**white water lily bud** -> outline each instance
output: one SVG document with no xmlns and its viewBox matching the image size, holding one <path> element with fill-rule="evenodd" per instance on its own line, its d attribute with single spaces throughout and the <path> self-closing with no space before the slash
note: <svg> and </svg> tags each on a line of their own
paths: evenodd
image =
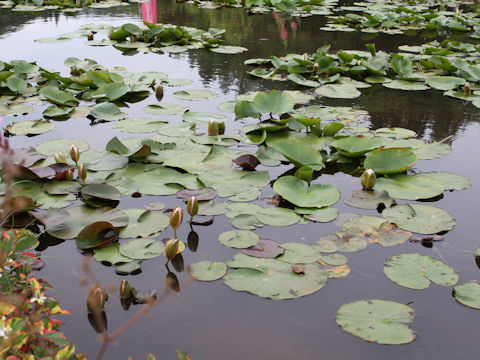
<svg viewBox="0 0 480 360">
<path fill-rule="evenodd" d="M 364 189 L 369 190 L 370 190 L 375 186 L 376 180 L 376 175 L 373 169 L 368 169 L 366 170 L 365 170 L 361 177 L 361 183 Z"/>
<path fill-rule="evenodd" d="M 466 82 L 464 88 L 464 93 L 466 96 L 470 96 L 471 94 L 471 87 L 469 82 Z"/>
<path fill-rule="evenodd" d="M 87 36 L 87 40 L 89 41 L 93 41 L 94 39 L 94 34 L 91 32 L 89 32 Z"/>
<path fill-rule="evenodd" d="M 316 62 L 313 66 L 313 72 L 317 72 L 319 68 L 319 64 L 317 63 Z"/>
<path fill-rule="evenodd" d="M 70 148 L 70 152 L 69 153 L 72 160 L 76 163 L 78 162 L 80 158 L 80 154 L 76 145 L 72 144 Z"/>
<path fill-rule="evenodd" d="M 78 177 L 83 180 L 84 183 L 87 178 L 87 170 L 84 164 L 79 164 L 78 169 Z"/>
<path fill-rule="evenodd" d="M 162 83 L 160 81 L 155 87 L 155 94 L 158 101 L 161 101 L 163 99 L 164 93 L 164 87 Z"/>
<path fill-rule="evenodd" d="M 177 239 L 171 239 L 167 241 L 166 246 L 165 255 L 169 261 L 170 260 L 173 259 L 177 254 L 179 246 L 179 240 Z"/>
<path fill-rule="evenodd" d="M 87 300 L 87 308 L 89 312 L 99 312 L 104 309 L 105 302 L 107 298 L 107 295 L 104 289 L 97 285 L 95 285 L 90 289 L 89 294 Z"/>
</svg>

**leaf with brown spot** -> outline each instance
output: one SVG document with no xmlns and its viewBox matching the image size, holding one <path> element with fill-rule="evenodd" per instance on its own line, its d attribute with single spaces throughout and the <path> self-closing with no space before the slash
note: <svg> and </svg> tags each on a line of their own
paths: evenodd
<svg viewBox="0 0 480 360">
<path fill-rule="evenodd" d="M 178 191 L 177 190 L 176 196 L 181 199 L 185 201 L 187 201 L 193 196 L 199 201 L 204 201 L 213 200 L 216 196 L 216 192 L 214 189 L 208 188 L 203 188 L 205 189 L 196 190 L 192 190 L 186 189 Z"/>
<path fill-rule="evenodd" d="M 244 154 L 235 159 L 234 162 L 237 165 L 241 167 L 245 170 L 252 171 L 254 171 L 256 167 L 260 164 L 260 162 L 257 157 L 251 154 Z"/>
<path fill-rule="evenodd" d="M 279 246 L 279 243 L 275 241 L 267 239 L 260 239 L 259 243 L 256 245 L 246 249 L 243 249 L 242 252 L 247 255 L 260 258 L 275 258 L 284 253 L 285 249 Z"/>
</svg>

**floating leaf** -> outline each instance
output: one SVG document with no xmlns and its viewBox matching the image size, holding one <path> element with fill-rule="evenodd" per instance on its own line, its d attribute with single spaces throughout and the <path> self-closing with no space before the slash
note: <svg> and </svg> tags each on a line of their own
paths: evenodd
<svg viewBox="0 0 480 360">
<path fill-rule="evenodd" d="M 141 261 L 132 261 L 124 264 L 118 265 L 115 266 L 115 272 L 120 275 L 126 275 L 139 271 L 141 268 Z"/>
<path fill-rule="evenodd" d="M 330 185 L 313 184 L 309 185 L 308 183 L 293 176 L 283 176 L 276 180 L 273 186 L 274 191 L 288 201 L 300 207 L 314 207 L 319 208 L 332 205 L 338 201 L 340 197 L 340 194 L 336 188 Z"/>
<path fill-rule="evenodd" d="M 435 260 L 430 257 L 417 254 L 399 254 L 386 259 L 384 265 L 384 273 L 388 278 L 399 285 L 413 289 L 425 289 L 429 287 L 431 281 L 437 284 L 445 286 L 452 286 L 456 284 L 458 280 L 458 276 L 451 267 L 441 261 Z"/>
<path fill-rule="evenodd" d="M 279 245 L 286 250 L 284 253 L 278 260 L 292 264 L 309 264 L 317 262 L 322 256 L 320 249 L 314 245 L 308 245 L 300 243 L 285 243 Z"/>
<path fill-rule="evenodd" d="M 434 206 L 422 204 L 403 204 L 389 209 L 385 209 L 382 214 L 386 220 L 394 223 L 399 227 L 403 229 L 421 234 L 434 234 L 439 232 L 451 230 L 455 225 L 455 219 L 446 211 Z"/>
<path fill-rule="evenodd" d="M 397 202 L 391 198 L 386 190 L 379 191 L 357 190 L 353 192 L 352 197 L 344 199 L 344 202 L 349 205 L 355 207 L 363 209 L 370 209 L 372 210 L 377 209 L 380 204 L 383 204 L 387 209 Z"/>
<path fill-rule="evenodd" d="M 124 243 L 120 244 L 119 249 L 120 254 L 129 258 L 134 259 L 141 260 L 154 258 L 160 256 L 164 251 L 166 247 L 162 242 L 157 241 L 153 239 L 143 238 L 134 239 Z"/>
<path fill-rule="evenodd" d="M 255 215 L 260 222 L 266 225 L 275 226 L 287 226 L 292 225 L 300 221 L 301 217 L 292 210 L 284 208 L 272 207 L 274 208 L 263 208 L 259 209 Z"/>
<path fill-rule="evenodd" d="M 311 221 L 324 223 L 332 221 L 338 216 L 338 212 L 335 208 L 328 206 L 329 207 L 322 208 L 314 211 L 309 214 L 304 216 L 306 218 Z"/>
<path fill-rule="evenodd" d="M 377 174 L 392 174 L 401 172 L 413 166 L 417 161 L 417 156 L 408 148 L 391 148 L 389 149 L 377 149 L 368 154 L 364 162 L 364 167 L 373 169 Z"/>
<path fill-rule="evenodd" d="M 129 223 L 125 228 L 121 230 L 120 237 L 122 238 L 139 237 L 137 236 L 145 237 L 161 231 L 167 227 L 169 223 L 169 217 L 163 213 L 157 212 L 153 212 L 149 210 L 139 209 L 128 209 L 123 211 L 128 215 L 129 219 Z"/>
<path fill-rule="evenodd" d="M 421 175 L 413 175 L 415 176 L 399 174 L 386 177 L 378 178 L 375 185 L 374 189 L 378 191 L 387 191 L 391 197 L 409 200 L 428 199 L 442 194 L 445 189 L 441 183 L 432 178 Z"/>
<path fill-rule="evenodd" d="M 94 259 L 100 262 L 107 262 L 114 265 L 120 263 L 127 263 L 132 261 L 132 259 L 124 256 L 120 254 L 119 249 L 119 242 L 115 242 L 105 247 L 94 249 Z"/>
<path fill-rule="evenodd" d="M 475 280 L 470 282 L 466 282 L 456 286 L 453 289 L 453 293 L 457 301 L 466 306 L 476 309 L 480 309 L 480 285 Z"/>
<path fill-rule="evenodd" d="M 53 86 L 47 86 L 39 89 L 39 94 L 43 97 L 56 104 L 66 106 L 75 106 L 79 105 L 79 102 L 74 96 L 67 92 L 59 89 Z"/>
<path fill-rule="evenodd" d="M 431 178 L 437 181 L 442 184 L 445 190 L 462 190 L 471 187 L 471 181 L 467 178 L 460 175 L 450 173 L 446 172 L 427 172 L 420 175 Z"/>
<path fill-rule="evenodd" d="M 178 99 L 194 101 L 208 100 L 213 98 L 217 98 L 218 94 L 212 91 L 208 90 L 188 90 L 184 91 L 178 91 L 174 93 L 173 94 L 174 97 Z"/>
<path fill-rule="evenodd" d="M 80 153 L 84 152 L 89 149 L 89 144 L 81 140 L 70 139 L 68 138 L 63 139 L 59 139 L 51 140 L 44 142 L 40 144 L 36 147 L 36 151 L 41 154 L 48 155 L 53 155 L 58 152 L 65 152 L 72 146 L 70 145 L 75 145 Z"/>
<path fill-rule="evenodd" d="M 210 51 L 217 53 L 226 54 L 237 54 L 242 53 L 248 51 L 248 49 L 244 47 L 236 46 L 225 45 L 221 45 L 221 46 L 216 47 L 212 47 L 211 46 Z"/>
<path fill-rule="evenodd" d="M 279 243 L 275 241 L 266 239 L 261 239 L 257 245 L 242 250 L 242 254 L 243 253 L 249 256 L 261 258 L 275 258 L 281 255 L 285 252 L 285 249 L 281 247 Z"/>
<path fill-rule="evenodd" d="M 275 141 L 271 146 L 276 150 L 283 155 L 289 160 L 297 167 L 308 166 L 315 170 L 319 170 L 323 168 L 324 164 L 324 160 L 321 154 L 313 147 L 296 140 L 285 139 Z"/>
<path fill-rule="evenodd" d="M 411 342 L 416 339 L 416 334 L 406 323 L 411 323 L 415 315 L 413 309 L 406 305 L 390 301 L 382 300 L 362 300 L 343 305 L 337 310 L 336 320 L 338 325 L 344 330 L 356 336 L 368 341 L 381 344 L 403 344 Z"/>
<path fill-rule="evenodd" d="M 260 240 L 259 236 L 255 233 L 251 231 L 245 230 L 235 230 L 231 231 L 228 231 L 221 234 L 218 239 L 224 245 L 228 247 L 239 248 L 247 248 L 256 245 Z"/>
<path fill-rule="evenodd" d="M 172 104 L 164 103 L 160 105 L 159 104 L 155 104 L 146 106 L 143 110 L 148 113 L 158 115 L 175 115 L 184 113 L 188 108 L 188 107 L 177 104 Z"/>
<path fill-rule="evenodd" d="M 266 113 L 281 114 L 286 113 L 292 110 L 294 105 L 294 101 L 293 97 L 283 92 L 275 90 L 267 92 L 261 92 L 257 94 L 253 100 L 253 104 L 252 105 L 255 110 L 260 113 Z"/>
<path fill-rule="evenodd" d="M 243 254 L 237 254 L 232 261 L 228 261 L 227 265 L 231 268 L 224 277 L 224 283 L 228 286 L 237 291 L 245 291 L 262 297 L 274 299 L 289 299 L 309 295 L 321 289 L 326 283 L 328 279 L 328 272 L 322 269 L 316 264 L 310 264 L 304 265 L 302 274 L 298 274 L 294 272 L 290 264 L 272 259 L 264 259 L 251 257 Z"/>
<path fill-rule="evenodd" d="M 358 98 L 361 94 L 354 85 L 348 84 L 328 84 L 320 87 L 315 90 L 315 93 L 320 96 L 331 98 L 352 99 Z"/>
<path fill-rule="evenodd" d="M 76 239 L 76 244 L 79 249 L 89 249 L 99 247 L 107 244 L 117 239 L 119 231 L 113 227 L 111 223 L 103 221 L 99 221 L 86 226 L 86 227 L 81 230 Z"/>
<path fill-rule="evenodd" d="M 443 90 L 443 91 L 455 89 L 459 87 L 460 86 L 465 84 L 466 80 L 462 78 L 451 76 L 431 76 L 426 78 L 425 82 L 431 87 L 438 90 Z"/>
<path fill-rule="evenodd" d="M 350 136 L 334 141 L 331 145 L 338 150 L 340 154 L 350 157 L 357 157 L 361 156 L 366 153 L 378 148 L 385 144 L 383 139 L 372 137 L 354 136 Z"/>
<path fill-rule="evenodd" d="M 195 190 L 190 190 L 186 189 L 178 191 L 176 194 L 177 197 L 186 201 L 190 199 L 193 195 L 198 201 L 205 201 L 212 200 L 216 197 L 216 193 L 214 189 L 208 188 L 203 188 L 205 189 Z"/>
<path fill-rule="evenodd" d="M 19 121 L 15 122 L 11 125 L 5 127 L 5 130 L 12 134 L 19 135 L 36 135 L 45 133 L 51 131 L 55 127 L 54 123 L 47 121 L 38 120 L 36 121 Z"/>
<path fill-rule="evenodd" d="M 90 115 L 94 117 L 99 120 L 112 121 L 125 119 L 128 116 L 120 110 L 118 106 L 112 103 L 108 102 L 104 102 L 91 107 L 90 111 Z"/>
<path fill-rule="evenodd" d="M 192 277 L 200 281 L 214 281 L 219 279 L 223 277 L 227 270 L 227 265 L 220 262 L 203 261 L 194 263 L 189 267 L 189 271 Z"/>
</svg>

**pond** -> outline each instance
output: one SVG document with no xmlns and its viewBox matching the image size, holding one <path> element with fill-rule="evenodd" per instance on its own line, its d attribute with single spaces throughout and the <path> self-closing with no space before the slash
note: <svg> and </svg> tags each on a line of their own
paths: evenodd
<svg viewBox="0 0 480 360">
<path fill-rule="evenodd" d="M 198 261 L 209 260 L 227 263 L 240 251 L 223 245 L 217 240 L 220 234 L 235 229 L 229 216 L 216 215 L 211 226 L 192 225 L 199 238 L 197 247 L 188 245 L 182 253 L 186 271 L 179 272 L 170 267 L 180 282 L 180 291 L 169 296 L 117 339 L 118 343 L 108 348 L 105 359 L 145 358 L 149 351 L 160 358 L 175 358 L 175 348 L 185 351 L 194 359 L 287 359 L 310 358 L 347 359 L 466 359 L 478 356 L 478 310 L 459 304 L 452 295 L 452 287 L 433 284 L 426 290 L 416 290 L 398 285 L 384 275 L 383 265 L 386 258 L 402 253 L 419 253 L 445 262 L 458 273 L 458 284 L 480 279 L 473 251 L 479 246 L 477 231 L 480 172 L 476 147 L 480 132 L 479 109 L 469 102 L 443 95 L 439 90 L 404 91 L 377 85 L 360 90 L 362 95 L 352 100 L 315 96 L 307 105 L 349 107 L 369 113 L 353 124 L 371 129 L 400 127 L 412 130 L 425 142 L 442 142 L 451 146 L 452 152 L 440 158 L 418 161 L 408 174 L 434 171 L 455 173 L 470 179 L 472 186 L 462 191 L 446 191 L 432 199 L 413 203 L 436 206 L 449 212 L 457 220 L 454 229 L 443 233 L 443 241 L 427 242 L 408 241 L 395 246 L 368 245 L 363 251 L 342 254 L 348 259 L 349 275 L 331 280 L 319 291 L 307 296 L 285 300 L 273 300 L 230 289 L 222 280 L 210 282 L 194 281 L 182 286 L 190 277 L 186 267 Z M 134 73 L 153 71 L 166 73 L 170 79 L 189 79 L 193 83 L 179 87 L 166 85 L 160 104 L 153 94 L 122 109 L 131 118 L 153 117 L 180 124 L 182 115 L 152 115 L 143 111 L 146 105 L 175 103 L 188 107 L 193 112 L 218 113 L 225 115 L 226 134 L 238 135 L 246 124 L 257 122 L 253 119 L 235 119 L 234 112 L 221 112 L 216 107 L 250 91 L 299 90 L 312 96 L 315 90 L 289 81 L 271 81 L 246 74 L 254 68 L 243 63 L 247 59 L 310 53 L 329 43 L 331 54 L 341 50 L 365 51 L 367 43 L 374 43 L 377 51 L 396 52 L 401 45 L 419 46 L 433 40 L 432 33 L 402 34 L 322 31 L 326 16 L 299 17 L 273 12 L 253 15 L 241 8 L 210 9 L 168 0 L 152 1 L 102 9 L 85 9 L 77 13 L 67 13 L 51 10 L 35 13 L 0 9 L 0 35 L 1 61 L 8 62 L 18 59 L 35 62 L 40 66 L 70 76 L 64 61 L 70 57 L 93 59 L 108 69 L 120 66 Z M 247 53 L 223 54 L 201 49 L 166 54 L 118 49 L 112 46 L 89 46 L 84 37 L 49 43 L 34 41 L 74 32 L 86 24 L 119 26 L 126 23 L 142 25 L 142 18 L 148 22 L 192 27 L 204 30 L 211 28 L 225 29 L 224 44 L 248 48 Z M 81 285 L 85 256 L 72 240 L 64 241 L 44 236 L 38 248 L 47 265 L 37 274 L 54 285 L 49 292 L 71 315 L 63 317 L 62 333 L 92 360 L 100 347 L 99 335 L 92 327 L 85 304 L 89 288 Z M 342 330 L 336 323 L 336 311 L 342 305 L 363 299 L 383 299 L 409 305 L 415 312 L 415 319 L 408 325 L 418 334 L 414 342 L 401 345 L 381 345 L 365 341 Z M 313 244 L 323 236 L 340 231 L 345 214 L 381 216 L 377 210 L 365 210 L 349 206 L 343 201 L 361 187 L 359 178 L 349 174 L 355 167 L 329 164 L 315 182 L 336 187 L 340 192 L 340 199 L 334 206 L 341 216 L 330 222 L 312 222 L 279 227 L 266 225 L 253 230 L 261 237 L 279 242 Z M 125 132 L 115 128 L 116 121 L 101 122 L 73 116 L 65 121 L 56 121 L 54 130 L 35 136 L 16 135 L 8 138 L 15 149 L 34 147 L 49 140 L 64 138 L 83 140 L 93 149 L 103 150 L 111 138 L 151 137 L 153 133 Z M 153 290 L 163 294 L 167 272 L 162 256 L 142 262 L 140 274 L 117 275 L 113 266 L 91 260 L 88 265 L 102 286 L 119 286 L 123 279 L 142 292 Z M 104 306 L 109 332 L 116 330 L 143 306 L 135 304 L 125 311 L 115 291 Z M 144 208 L 154 202 L 162 202 L 166 208 L 186 207 L 177 196 L 123 195 L 117 209 Z M 256 169 L 269 171 L 271 182 L 262 188 L 262 195 L 251 202 L 271 208 L 274 180 L 281 175 L 295 175 L 295 165 L 285 162 L 276 167 L 260 166 Z M 202 101 L 181 100 L 173 94 L 179 90 L 209 89 L 219 96 Z M 43 106 L 23 116 L 3 116 L 2 128 L 21 120 L 42 119 Z M 183 224 L 178 231 L 178 238 L 186 242 L 191 229 L 187 224 L 189 216 L 185 211 Z M 157 235 L 157 239 L 173 238 L 173 229 L 167 228 Z M 256 153 L 256 145 L 240 144 L 236 149 Z M 439 42 L 448 37 L 448 33 L 439 33 Z M 455 35 L 459 41 L 478 41 Z M 352 5 L 354 1 L 340 1 L 339 5 Z M 198 128 L 205 133 L 207 126 L 204 122 Z M 73 206 L 82 205 L 76 199 Z M 408 202 L 397 198 L 399 204 Z"/>
</svg>

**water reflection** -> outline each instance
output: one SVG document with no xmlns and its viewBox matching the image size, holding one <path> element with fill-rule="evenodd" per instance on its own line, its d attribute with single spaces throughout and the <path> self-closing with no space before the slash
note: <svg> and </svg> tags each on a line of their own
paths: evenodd
<svg viewBox="0 0 480 360">
<path fill-rule="evenodd" d="M 155 24 L 157 23 L 157 5 L 156 0 L 150 0 L 147 2 L 142 2 L 141 7 L 142 17 L 143 21 L 144 21 Z"/>
</svg>

